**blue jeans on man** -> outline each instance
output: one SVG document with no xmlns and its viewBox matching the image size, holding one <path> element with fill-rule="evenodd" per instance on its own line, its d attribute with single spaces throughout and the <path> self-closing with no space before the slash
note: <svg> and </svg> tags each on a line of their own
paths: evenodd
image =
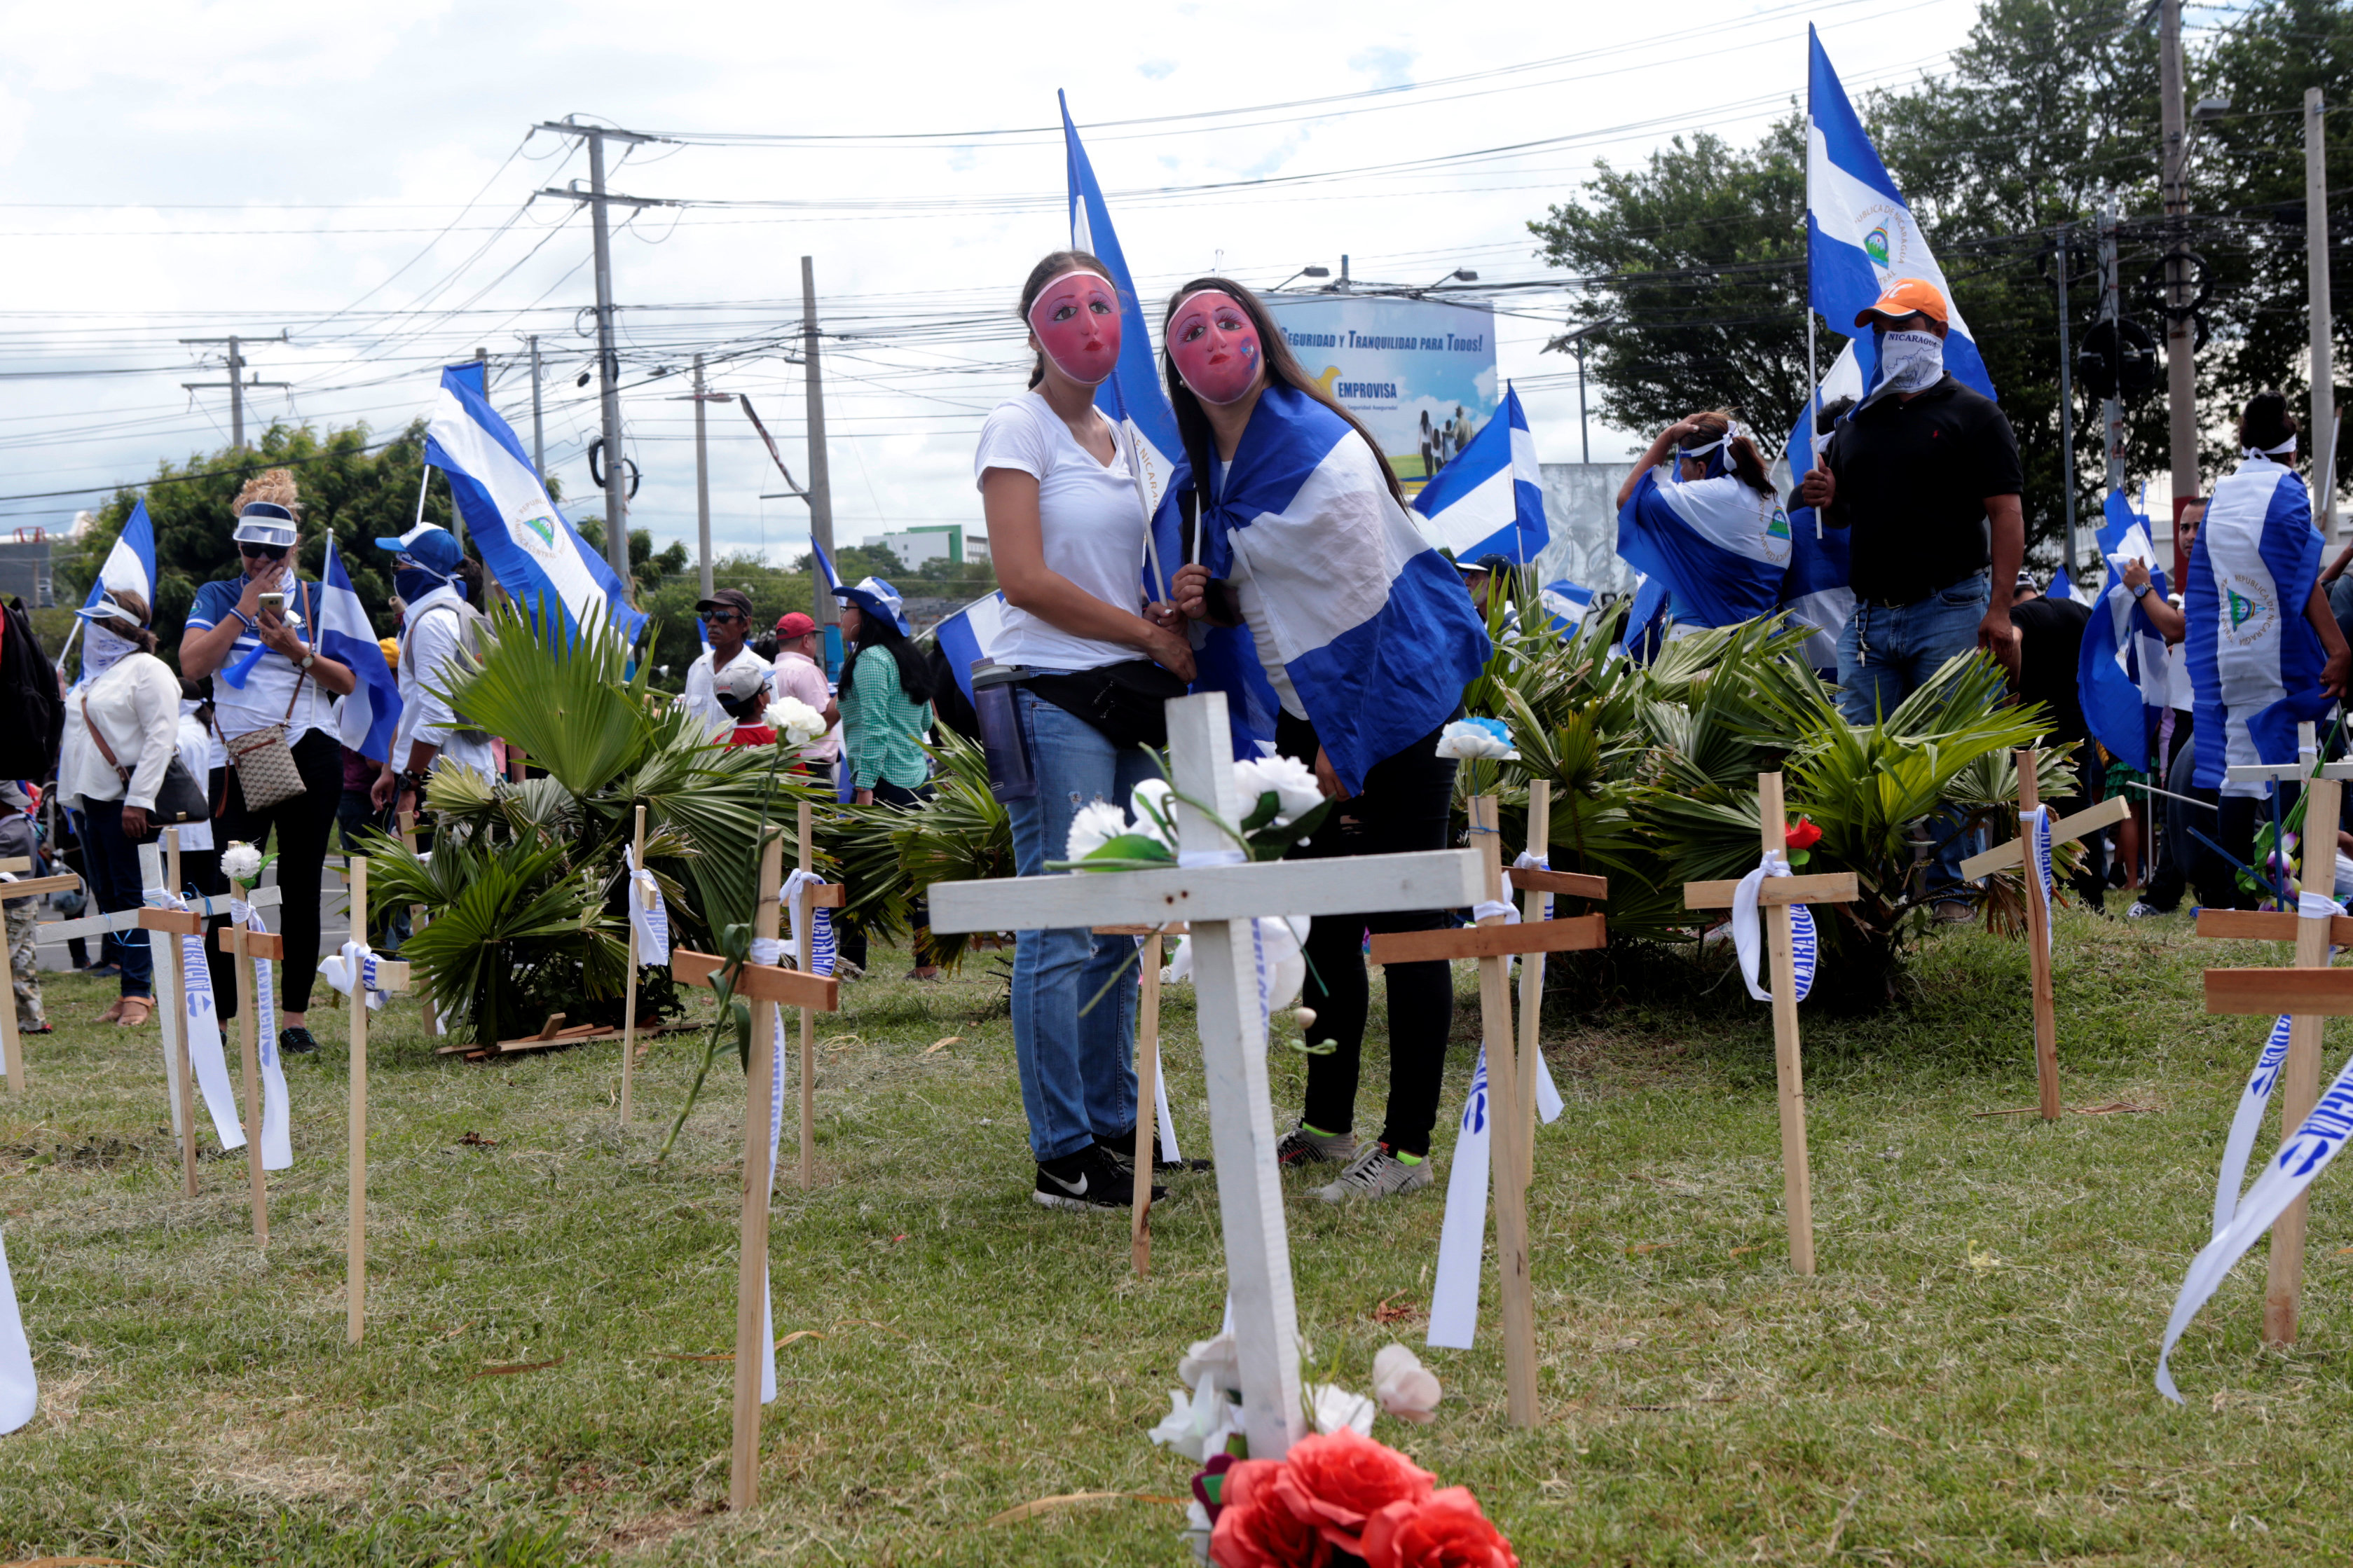
<svg viewBox="0 0 2353 1568">
<path fill-rule="evenodd" d="M 1838 643 L 1840 710 L 1849 723 L 1869 726 L 1891 712 L 1953 658 L 1978 647 L 1978 631 L 1990 603 L 1989 572 L 1982 570 L 1909 604 L 1893 606 L 1859 598 Z M 1968 853 L 1962 814 L 1947 810 L 1927 819 L 1936 847 L 1927 875 L 1927 889 L 1932 899 L 1947 893 L 1963 897 L 1958 867 Z"/>
<path fill-rule="evenodd" d="M 1138 983 L 1135 943 L 1126 936 L 1096 936 L 1085 927 L 1017 931 L 1011 999 L 1013 1030 L 1023 1099 L 1034 1158 L 1044 1163 L 1076 1154 L 1096 1141 L 1132 1133 L 1139 1101 L 1132 1051 Z M 1071 821 L 1082 806 L 1100 799 L 1125 807 L 1135 784 L 1159 774 L 1143 750 L 1118 751 L 1088 722 L 1020 688 L 1013 695 L 1034 736 L 1035 797 L 1008 803 L 1018 875 L 1045 875 L 1045 861 L 1064 859 Z"/>
</svg>

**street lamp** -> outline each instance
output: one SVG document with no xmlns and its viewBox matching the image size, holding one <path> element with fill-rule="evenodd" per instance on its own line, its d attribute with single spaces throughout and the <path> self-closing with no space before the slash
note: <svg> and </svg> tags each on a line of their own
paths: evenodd
<svg viewBox="0 0 2353 1568">
<path fill-rule="evenodd" d="M 1458 281 L 1467 283 L 1477 282 L 1480 274 L 1475 270 L 1465 268 L 1459 268 L 1447 273 L 1429 288 L 1440 287 L 1450 281 Z"/>
<path fill-rule="evenodd" d="M 1582 460 L 1589 465 L 1590 458 L 1586 388 L 1586 340 L 1614 323 L 1606 320 L 1590 322 L 1547 342 L 1543 352 L 1564 352 L 1573 350 L 1577 355 Z"/>
<path fill-rule="evenodd" d="M 1330 277 L 1329 268 L 1324 266 L 1309 265 L 1303 268 L 1273 287 L 1269 292 L 1279 290 L 1300 277 L 1321 279 Z"/>
</svg>

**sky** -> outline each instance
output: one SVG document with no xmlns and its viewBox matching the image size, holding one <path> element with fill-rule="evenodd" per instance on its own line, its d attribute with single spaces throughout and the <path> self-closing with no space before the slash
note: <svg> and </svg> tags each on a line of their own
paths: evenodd
<svg viewBox="0 0 2353 1568">
<path fill-rule="evenodd" d="M 1066 90 L 1145 300 L 1205 270 L 1270 288 L 1316 264 L 1362 281 L 1420 287 L 1465 268 L 1488 287 L 1552 277 L 1525 226 L 1592 176 L 1701 130 L 1746 144 L 1803 96 L 1809 20 L 1853 95 L 1935 74 L 1976 19 L 1973 0 L 1692 0 L 1664 18 L 1631 5 L 1455 9 L 1369 0 L 1345 8 L 1194 3 L 1136 8 L 976 5 L 505 4 L 413 0 L 400 7 L 124 3 L 100 8 L 0 4 L 0 232 L 8 259 L 0 329 L 0 517 L 59 531 L 118 485 L 228 444 L 228 399 L 217 348 L 178 340 L 244 335 L 250 371 L 248 423 L 366 424 L 380 440 L 429 410 L 441 363 L 490 351 L 493 401 L 532 446 L 530 334 L 540 337 L 546 459 L 575 513 L 596 510 L 585 449 L 596 431 L 590 226 L 578 203 L 534 193 L 587 176 L 582 142 L 532 127 L 568 117 L 677 139 L 613 152 L 613 192 L 692 204 L 617 216 L 612 260 L 623 361 L 625 449 L 642 478 L 630 524 L 695 546 L 695 469 L 688 364 L 705 353 L 712 389 L 748 396 L 805 483 L 799 258 L 814 258 L 837 542 L 850 544 L 893 527 L 980 521 L 970 456 L 984 415 L 1027 380 L 1017 292 L 1030 264 L 1069 240 L 1055 92 Z M 708 405 L 713 549 L 788 562 L 807 549 L 807 509 L 786 489 L 738 405 Z M 1526 288 L 1496 294 L 1499 371 L 1518 385 L 1544 461 L 1580 454 L 1574 359 L 1544 352 L 1572 297 Z M 1593 458 L 1622 458 L 1649 438 L 1594 424 Z"/>
</svg>

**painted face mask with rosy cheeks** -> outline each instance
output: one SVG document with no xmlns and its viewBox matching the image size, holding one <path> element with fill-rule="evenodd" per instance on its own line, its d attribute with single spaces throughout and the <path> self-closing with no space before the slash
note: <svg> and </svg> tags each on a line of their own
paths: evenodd
<svg viewBox="0 0 2353 1568">
<path fill-rule="evenodd" d="M 1170 354 L 1185 384 L 1205 402 L 1224 406 L 1240 401 L 1257 383 L 1263 363 L 1261 336 L 1248 313 L 1229 294 L 1207 289 L 1185 299 L 1171 317 L 1166 332 Z"/>
<path fill-rule="evenodd" d="M 1028 321 L 1044 354 L 1061 373 L 1081 385 L 1094 386 L 1107 379 L 1116 366 L 1122 345 L 1122 324 L 1117 295 L 1109 281 L 1093 271 L 1076 269 L 1054 279 L 1042 289 L 1029 312 Z"/>
</svg>

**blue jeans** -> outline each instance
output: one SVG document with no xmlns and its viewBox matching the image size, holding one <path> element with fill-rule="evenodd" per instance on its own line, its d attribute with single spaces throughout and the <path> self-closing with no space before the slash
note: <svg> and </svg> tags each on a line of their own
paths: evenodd
<svg viewBox="0 0 2353 1568">
<path fill-rule="evenodd" d="M 1133 938 L 1096 936 L 1084 927 L 1018 931 L 1010 1001 L 1016 1051 L 1033 1155 L 1041 1162 L 1075 1154 L 1098 1137 L 1112 1139 L 1133 1131 L 1138 1100 L 1132 1050 L 1138 983 Z M 1091 724 L 1019 688 L 1014 698 L 1033 731 L 1037 795 L 1008 804 L 1018 875 L 1045 875 L 1045 861 L 1064 859 L 1071 824 L 1080 807 L 1100 798 L 1124 807 L 1134 786 L 1157 772 L 1142 750 L 1117 752 Z M 1111 989 L 1090 1010 L 1087 1004 L 1109 984 Z"/>
<path fill-rule="evenodd" d="M 1875 723 L 1926 682 L 1948 659 L 1972 649 L 1990 601 L 1989 573 L 1981 571 L 1909 604 L 1893 607 L 1859 599 L 1838 643 L 1840 710 L 1849 723 L 1864 726 Z M 1965 818 L 1957 811 L 1943 811 L 1928 818 L 1930 834 L 1937 846 L 1927 871 L 1929 895 L 1960 890 L 1959 865 L 1971 847 L 1961 829 Z"/>
<path fill-rule="evenodd" d="M 136 843 L 124 835 L 121 821 L 122 803 L 119 800 L 88 802 L 83 819 L 90 829 L 85 868 L 100 912 L 114 913 L 141 909 L 144 900 Z M 116 934 L 117 960 L 122 967 L 119 988 L 121 996 L 153 998 L 153 966 L 148 932 L 134 928 Z"/>
</svg>

